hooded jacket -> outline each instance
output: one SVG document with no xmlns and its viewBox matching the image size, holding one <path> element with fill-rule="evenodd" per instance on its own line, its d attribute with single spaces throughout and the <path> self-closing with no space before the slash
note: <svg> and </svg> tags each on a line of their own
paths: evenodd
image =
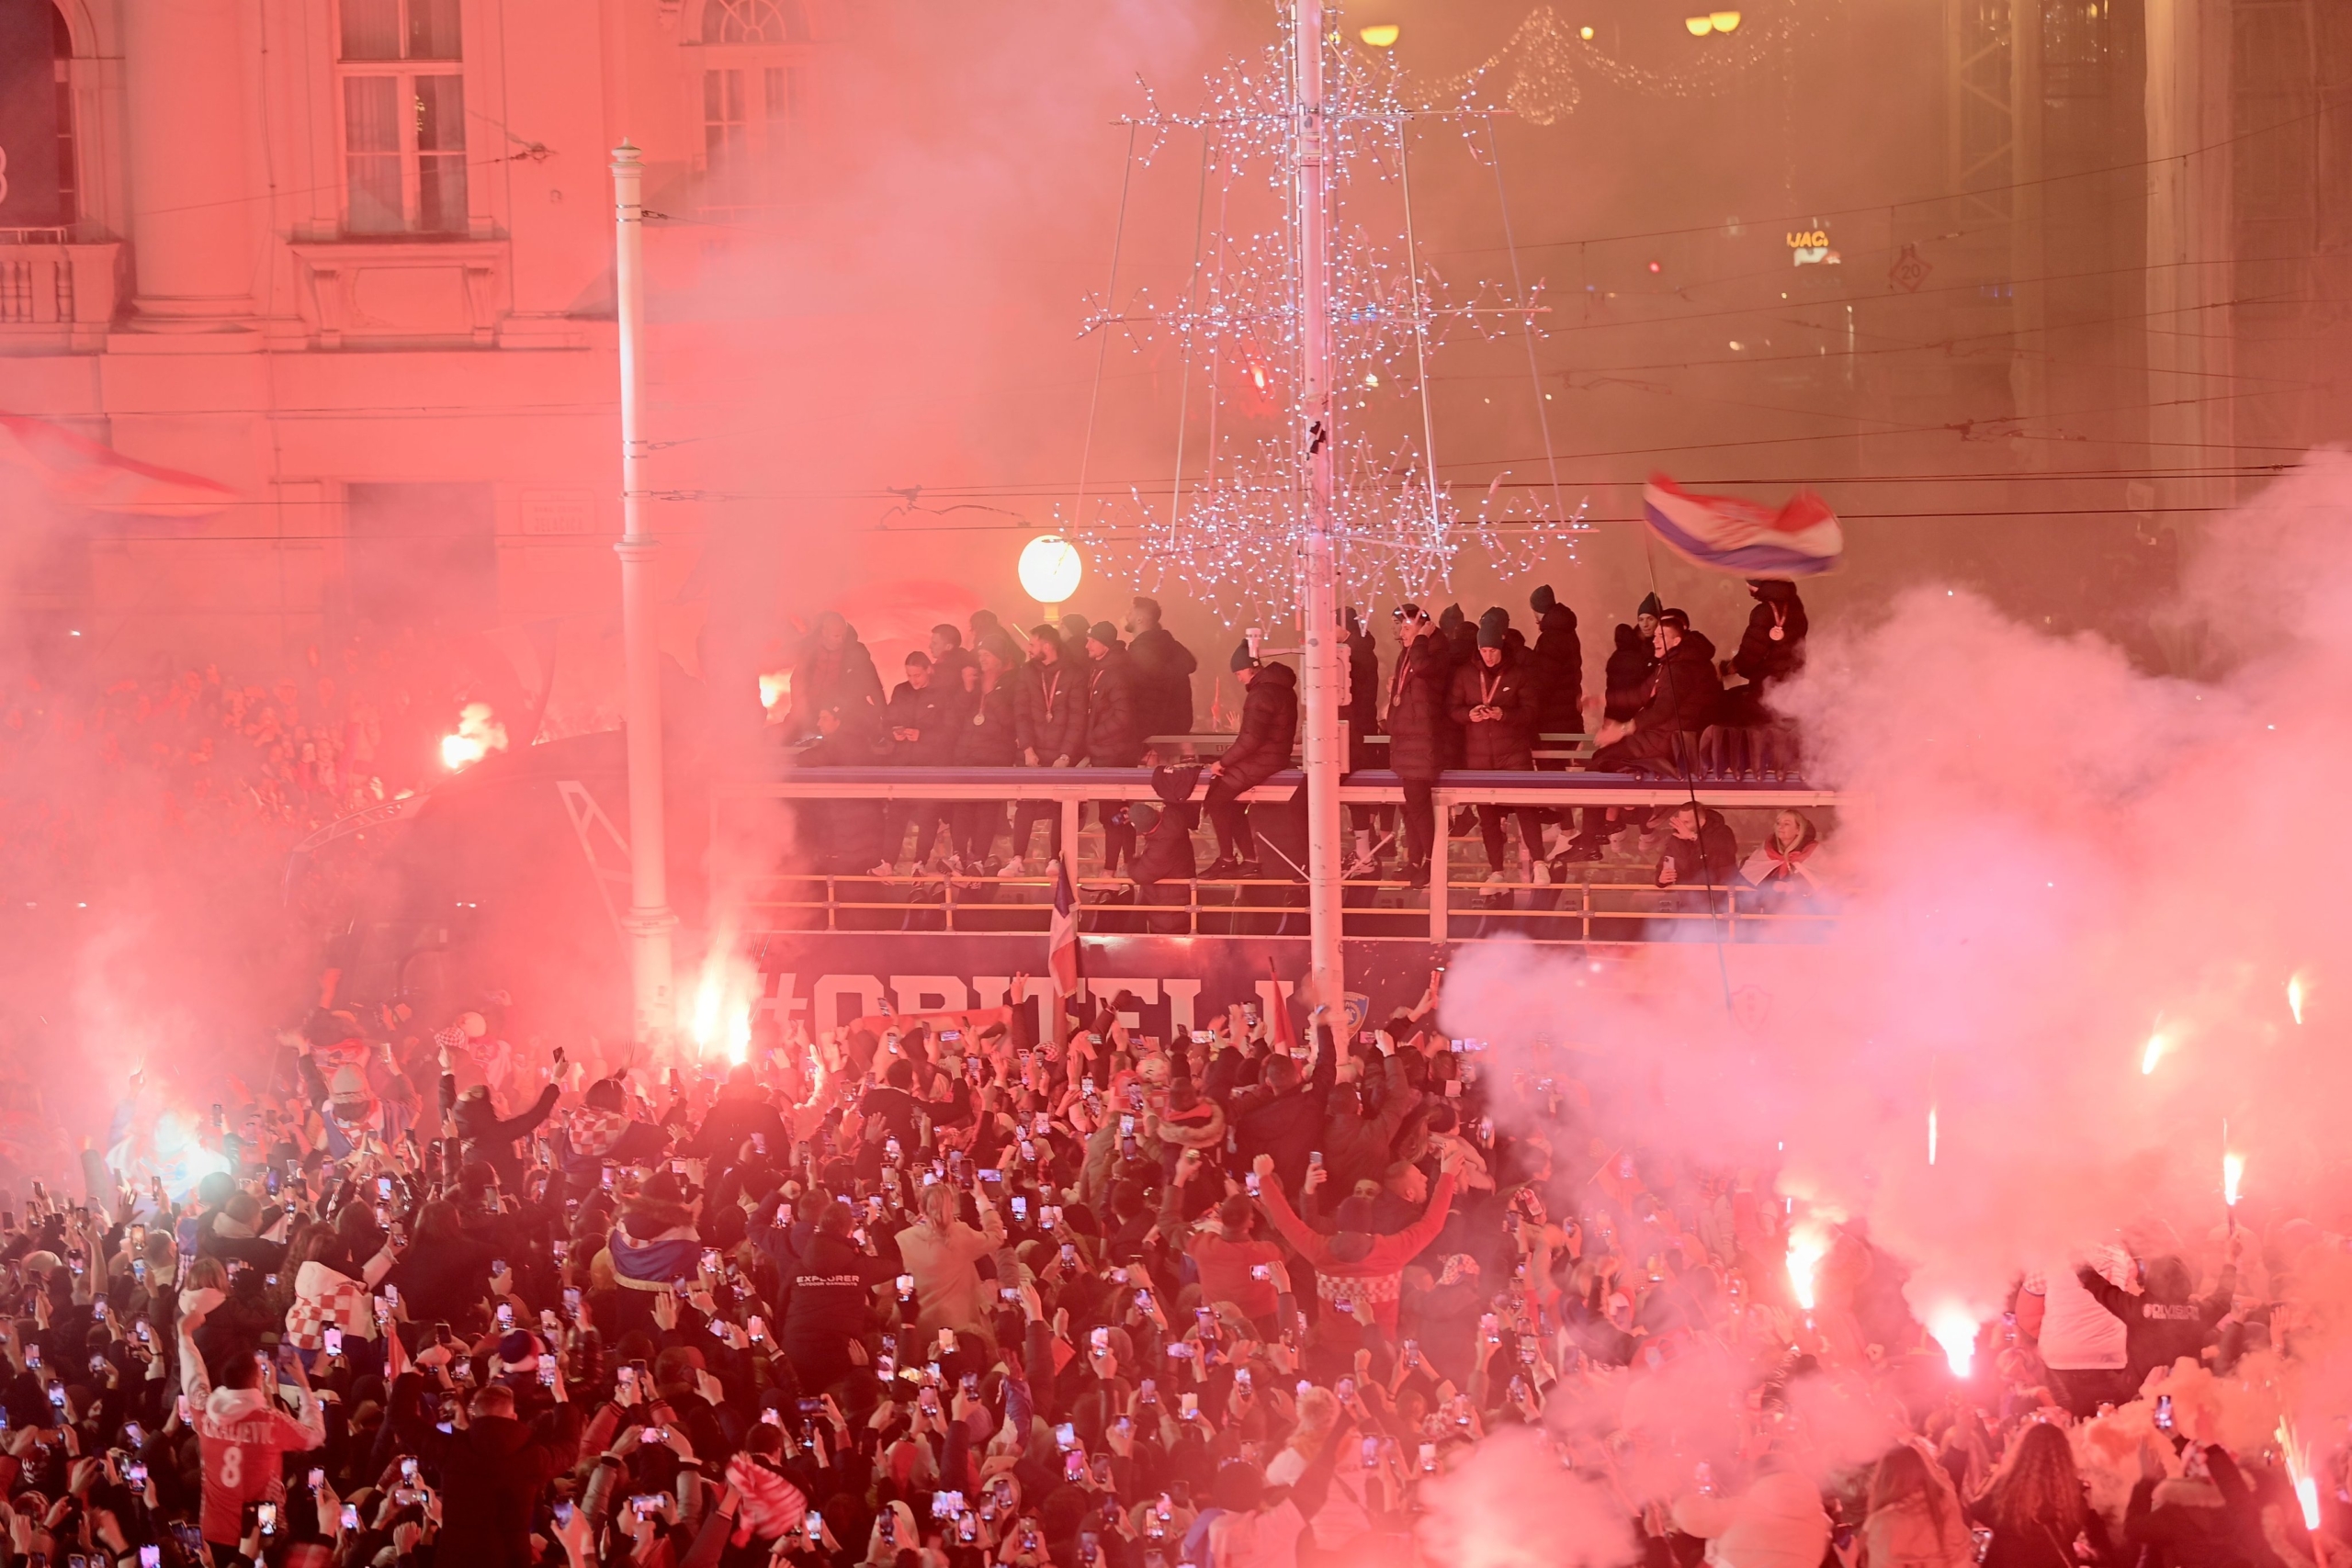
<svg viewBox="0 0 2352 1568">
<path fill-rule="evenodd" d="M 916 732 L 914 739 L 891 739 L 888 755 L 894 764 L 909 766 L 941 766 L 952 761 L 955 734 L 954 719 L 959 694 L 943 688 L 935 673 L 930 682 L 920 690 L 910 682 L 902 682 L 893 690 L 882 722 L 885 735 L 900 728 Z"/>
<path fill-rule="evenodd" d="M 1714 670 L 1714 646 L 1702 633 L 1686 629 L 1681 639 L 1655 668 L 1648 700 L 1632 720 L 1635 733 L 1657 731 L 1698 733 L 1713 723 L 1722 696 L 1721 682 Z"/>
<path fill-rule="evenodd" d="M 1348 700 L 1340 716 L 1348 728 L 1347 772 L 1356 772 L 1371 767 L 1370 750 L 1364 737 L 1377 732 L 1380 720 L 1380 687 L 1379 657 L 1375 641 L 1368 632 L 1355 626 L 1349 634 Z"/>
<path fill-rule="evenodd" d="M 1508 771 L 1532 770 L 1534 763 L 1532 746 L 1535 695 L 1528 656 L 1514 654 L 1506 647 L 1498 663 L 1491 668 L 1476 656 L 1455 669 L 1451 682 L 1449 716 L 1463 735 L 1463 766 L 1468 770 Z M 1473 708 L 1489 705 L 1500 709 L 1501 717 L 1473 721 Z"/>
<path fill-rule="evenodd" d="M 1050 664 L 1034 657 L 1023 665 L 1015 679 L 1014 707 L 1017 741 L 1020 748 L 1035 752 L 1040 765 L 1049 765 L 1059 756 L 1076 761 L 1085 754 L 1088 729 L 1085 699 L 1087 671 L 1065 654 Z"/>
<path fill-rule="evenodd" d="M 1197 668 L 1196 657 L 1163 627 L 1154 626 L 1134 637 L 1127 650 L 1134 693 L 1137 730 L 1140 738 L 1189 733 L 1193 723 L 1193 692 L 1190 679 Z"/>
<path fill-rule="evenodd" d="M 1449 643 L 1438 634 L 1424 632 L 1400 655 L 1390 677 L 1385 724 L 1390 741 L 1390 766 L 1401 778 L 1421 782 L 1433 781 L 1447 765 L 1454 749 L 1449 704 L 1452 666 Z"/>
<path fill-rule="evenodd" d="M 1256 784 L 1291 765 L 1291 755 L 1297 730 L 1299 712 L 1295 671 L 1283 663 L 1261 664 L 1246 691 L 1238 736 L 1221 758 L 1220 782 L 1234 789 Z"/>
<path fill-rule="evenodd" d="M 1582 730 L 1583 668 L 1577 617 L 1570 608 L 1555 601 L 1540 614 L 1538 637 L 1531 655 L 1533 694 L 1532 729 L 1538 734 L 1576 733 Z"/>
<path fill-rule="evenodd" d="M 1634 716 L 1647 699 L 1648 681 L 1655 663 L 1651 649 L 1633 625 L 1620 623 L 1614 628 L 1614 648 L 1605 665 L 1605 718 L 1621 722 Z"/>
<path fill-rule="evenodd" d="M 1140 763 L 1145 730 L 1139 728 L 1130 656 L 1123 647 L 1112 646 L 1098 659 L 1090 658 L 1086 662 L 1085 739 L 1086 761 L 1097 767 L 1132 767 Z"/>
<path fill-rule="evenodd" d="M 569 1471 L 579 1456 L 582 1419 L 577 1406 L 565 1402 L 529 1424 L 510 1416 L 473 1416 L 467 1427 L 444 1439 L 439 1458 L 445 1535 L 450 1542 L 465 1542 L 464 1561 L 487 1568 L 527 1568 L 534 1560 L 530 1546 L 531 1528 L 541 1492 L 555 1476 Z"/>
<path fill-rule="evenodd" d="M 2190 1300 L 2191 1278 L 2182 1259 L 2167 1255 L 2147 1260 L 2143 1293 L 2134 1296 L 2086 1266 L 2076 1269 L 2076 1276 L 2096 1301 L 2125 1325 L 2128 1373 L 2136 1389 L 2153 1370 L 2169 1367 L 2182 1357 L 2196 1360 L 2214 1325 L 2231 1307 L 2235 1287 L 2234 1267 L 2224 1266 L 2212 1294 L 2200 1303 Z"/>
<path fill-rule="evenodd" d="M 1022 760 L 1015 714 L 1016 671 L 1001 673 L 994 688 L 965 694 L 969 709 L 958 724 L 952 756 L 955 764 L 965 766 L 1017 766 Z"/>
<path fill-rule="evenodd" d="M 1756 585 L 1759 601 L 1753 608 L 1732 662 L 1735 671 L 1758 688 L 1757 696 L 1760 699 L 1774 682 L 1793 675 L 1803 667 L 1808 624 L 1805 609 L 1792 583 L 1766 581 Z"/>
</svg>

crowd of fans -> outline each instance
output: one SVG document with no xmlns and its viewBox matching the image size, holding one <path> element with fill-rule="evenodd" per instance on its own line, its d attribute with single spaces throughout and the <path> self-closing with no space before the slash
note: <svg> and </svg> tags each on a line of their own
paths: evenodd
<svg viewBox="0 0 2352 1568">
<path fill-rule="evenodd" d="M 1353 609 L 1347 612 L 1349 773 L 1392 771 L 1402 788 L 1403 807 L 1354 807 L 1354 879 L 1385 880 L 1392 854 L 1406 885 L 1425 886 L 1439 842 L 1432 792 L 1445 771 L 1523 772 L 1568 761 L 1566 744 L 1589 734 L 1591 772 L 1774 782 L 1799 776 L 1795 728 L 1769 705 L 1771 689 L 1802 669 L 1810 624 L 1792 582 L 1751 581 L 1755 604 L 1735 655 L 1724 660 L 1686 614 L 1649 596 L 1614 634 L 1597 723 L 1587 732 L 1583 658 L 1576 614 L 1546 584 L 1532 593 L 1532 640 L 1497 605 L 1472 621 L 1455 605 L 1434 617 L 1410 602 L 1391 612 L 1397 642 L 1384 675 L 1381 648 Z M 907 655 L 903 680 L 889 691 L 854 630 L 836 613 L 820 617 L 794 669 L 785 731 L 808 767 L 1170 767 L 1190 756 L 1195 656 L 1163 628 L 1158 602 L 1136 596 L 1123 626 L 1073 614 L 1033 627 L 1022 645 L 991 611 L 933 628 L 929 649 Z M 1765 845 L 1744 856 L 1719 813 L 1692 805 L 1688 818 L 1634 807 L 1565 808 L 1476 807 L 1473 818 L 1486 852 L 1488 884 L 1566 882 L 1572 863 L 1601 860 L 1621 833 L 1655 856 L 1660 887 L 1812 891 L 1813 826 L 1776 824 Z M 1123 866 L 1143 886 L 1195 875 L 1190 835 L 1197 813 L 1214 825 L 1218 854 L 1197 874 L 1208 879 L 1264 877 L 1242 793 L 1291 764 L 1300 716 L 1296 672 L 1241 641 L 1227 664 L 1243 694 L 1236 738 L 1204 770 L 1209 788 L 1197 811 L 1187 806 L 1196 775 L 1167 797 L 1173 813 L 1107 800 L 1098 807 L 1105 876 Z M 950 875 L 1026 875 L 1039 823 L 1058 855 L 1062 825 L 1051 803 L 836 802 L 808 809 L 819 870 L 889 878 L 904 865 Z"/>
<path fill-rule="evenodd" d="M 2341 1242 L 2295 1220 L 2185 1242 L 2156 1228 L 2022 1276 L 1962 1378 L 1905 1309 L 1896 1258 L 1775 1194 L 1770 1171 L 1702 1169 L 1625 1140 L 1646 1102 L 1618 1104 L 1570 1050 L 1503 1055 L 1437 1032 L 1435 982 L 1415 1009 L 1357 1032 L 1238 1006 L 1182 1039 L 1137 1037 L 1113 1001 L 1038 1040 L 1030 1010 L 786 1037 L 763 1022 L 740 1065 L 664 1071 L 517 1048 L 481 1013 L 421 1036 L 395 1012 L 314 1014 L 263 1090 L 211 1107 L 195 1190 L 151 1176 L 139 1128 L 118 1149 L 127 1179 L 80 1202 L 38 1186 L 0 1221 L 0 1270 L 22 1314 L 0 1324 L 0 1479 L 8 1567 L 202 1562 L 837 1568 L 1284 1568 L 1414 1562 L 1416 1535 L 1487 1444 L 1536 1443 L 1583 1506 L 1498 1499 L 1487 1540 L 1475 1561 L 1813 1567 L 2285 1564 L 2314 1560 L 2289 1472 L 2229 1404 L 2318 1327 L 2305 1304 Z M 1421 1557 L 1469 1560 L 1458 1507 Z M 2332 1522 L 2345 1505 L 2333 1459 L 2316 1482 Z M 1792 1269 L 1792 1230 L 1810 1227 L 1817 1268 Z"/>
</svg>

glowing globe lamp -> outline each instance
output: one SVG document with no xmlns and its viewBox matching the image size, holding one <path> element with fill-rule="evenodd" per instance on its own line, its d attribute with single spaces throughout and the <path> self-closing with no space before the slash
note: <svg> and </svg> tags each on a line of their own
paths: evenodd
<svg viewBox="0 0 2352 1568">
<path fill-rule="evenodd" d="M 1052 605 L 1067 603 L 1074 594 L 1082 576 L 1082 565 L 1077 547 L 1059 536 L 1048 535 L 1034 538 L 1023 548 L 1018 561 L 1018 575 L 1023 590 L 1038 604 Z"/>
<path fill-rule="evenodd" d="M 1371 47 L 1384 49 L 1391 47 L 1396 42 L 1401 31 L 1400 27 L 1394 24 L 1366 26 L 1360 30 L 1360 37 L 1363 42 Z"/>
</svg>

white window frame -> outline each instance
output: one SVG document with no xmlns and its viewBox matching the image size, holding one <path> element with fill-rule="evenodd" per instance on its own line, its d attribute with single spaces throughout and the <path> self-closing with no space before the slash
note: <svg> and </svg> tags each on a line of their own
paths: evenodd
<svg viewBox="0 0 2352 1568">
<path fill-rule="evenodd" d="M 470 100 L 462 41 L 458 59 L 345 60 L 342 56 L 341 0 L 333 16 L 332 46 L 334 50 L 333 109 L 338 175 L 339 231 L 347 238 L 362 240 L 400 237 L 465 239 L 473 233 L 477 185 L 470 164 L 471 128 L 465 128 L 466 147 L 457 151 L 466 164 L 466 211 L 456 228 L 422 229 L 423 156 L 418 146 L 416 79 L 431 76 L 458 77 L 461 105 Z M 351 158 L 345 83 L 361 77 L 395 79 L 395 122 L 398 130 L 402 223 L 398 229 L 354 230 L 351 210 Z M 398 36 L 405 48 L 409 8 L 427 0 L 399 0 Z"/>
<path fill-rule="evenodd" d="M 812 92 L 820 47 L 809 40 L 717 43 L 700 42 L 709 14 L 721 0 L 705 0 L 705 15 L 692 42 L 683 45 L 680 51 L 687 69 L 686 89 L 695 125 L 693 165 L 706 182 L 699 210 L 706 216 L 722 218 L 775 211 L 785 205 L 775 189 L 792 160 L 806 151 L 812 120 Z M 707 183 L 714 173 L 709 155 L 710 120 L 706 110 L 708 74 L 729 71 L 741 73 L 744 108 L 742 155 L 748 178 L 763 186 L 757 200 L 727 200 Z M 772 118 L 767 111 L 766 83 L 770 72 L 781 72 L 788 104 L 786 114 Z"/>
</svg>

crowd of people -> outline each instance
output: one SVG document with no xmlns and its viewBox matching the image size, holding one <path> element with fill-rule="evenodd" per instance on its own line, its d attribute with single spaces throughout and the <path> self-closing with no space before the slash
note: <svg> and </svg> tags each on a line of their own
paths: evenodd
<svg viewBox="0 0 2352 1568">
<path fill-rule="evenodd" d="M 1591 772 L 1776 782 L 1799 776 L 1795 728 L 1770 705 L 1771 689 L 1802 670 L 1810 624 L 1793 583 L 1758 579 L 1748 585 L 1755 603 L 1735 654 L 1724 660 L 1685 613 L 1646 596 L 1631 621 L 1616 626 L 1595 723 L 1589 732 L 1577 616 L 1546 584 L 1532 593 L 1532 641 L 1498 604 L 1472 621 L 1455 605 L 1434 616 L 1410 602 L 1392 610 L 1396 643 L 1384 675 L 1382 649 L 1355 610 L 1347 611 L 1349 772 L 1393 771 L 1402 788 L 1403 807 L 1354 807 L 1352 878 L 1385 880 L 1392 854 L 1407 886 L 1426 886 L 1440 841 L 1432 793 L 1445 771 L 1527 772 L 1568 756 L 1566 744 L 1589 734 Z M 1163 628 L 1160 604 L 1136 596 L 1123 626 L 1073 614 L 1033 627 L 1023 643 L 989 611 L 933 628 L 929 648 L 907 655 L 903 680 L 888 692 L 871 656 L 839 614 L 821 615 L 794 669 L 785 731 L 807 766 L 979 767 L 1175 766 L 1190 756 L 1196 657 Z M 1660 887 L 1760 888 L 1748 863 L 1769 852 L 1773 881 L 1811 889 L 1812 825 L 1773 833 L 1744 857 L 1719 814 L 1691 806 L 1688 822 L 1639 807 L 1566 808 L 1476 807 L 1489 884 L 1566 882 L 1572 863 L 1601 860 L 1618 835 L 1650 829 Z M 889 878 L 904 865 L 951 874 L 1027 875 L 1040 823 L 1051 855 L 1061 853 L 1061 820 L 1051 803 L 835 802 L 813 810 L 820 870 Z M 1198 874 L 1210 879 L 1265 876 L 1241 795 L 1291 763 L 1301 716 L 1296 671 L 1242 640 L 1227 663 L 1243 694 L 1235 739 L 1203 770 L 1218 853 Z M 1108 800 L 1099 807 L 1104 875 L 1123 867 L 1145 886 L 1197 874 L 1190 843 L 1192 775 L 1170 812 Z"/>
<path fill-rule="evenodd" d="M 426 1034 L 394 1010 L 315 1012 L 256 1091 L 227 1088 L 198 1130 L 206 1172 L 127 1135 L 112 1177 L 74 1196 L 37 1184 L 0 1217 L 0 1270 L 20 1311 L 0 1324 L 0 1534 L 10 1567 L 266 1563 L 686 1568 L 1283 1568 L 1464 1560 L 1770 1568 L 2260 1565 L 2321 1562 L 2346 1521 L 2339 1455 L 2310 1476 L 2324 1537 L 2312 1538 L 2271 1428 L 2240 1411 L 2324 1325 L 2310 1303 L 2342 1241 L 2284 1217 L 2186 1240 L 2153 1224 L 2020 1276 L 1963 1376 L 1905 1307 L 1902 1265 L 1868 1236 L 1776 1195 L 1772 1171 L 1698 1168 L 1634 1137 L 1647 1106 L 1566 1049 L 1489 1050 L 1439 1032 L 1437 979 L 1416 1006 L 1358 1032 L 1240 1004 L 1175 1040 L 1133 1033 L 1121 996 L 1042 1034 L 1032 1008 L 803 1034 L 762 1022 L 740 1063 L 659 1070 L 507 1042 L 495 1007 Z M 1530 1442 L 1578 1503 L 1502 1498 L 1467 1526 L 1447 1492 Z"/>
</svg>

